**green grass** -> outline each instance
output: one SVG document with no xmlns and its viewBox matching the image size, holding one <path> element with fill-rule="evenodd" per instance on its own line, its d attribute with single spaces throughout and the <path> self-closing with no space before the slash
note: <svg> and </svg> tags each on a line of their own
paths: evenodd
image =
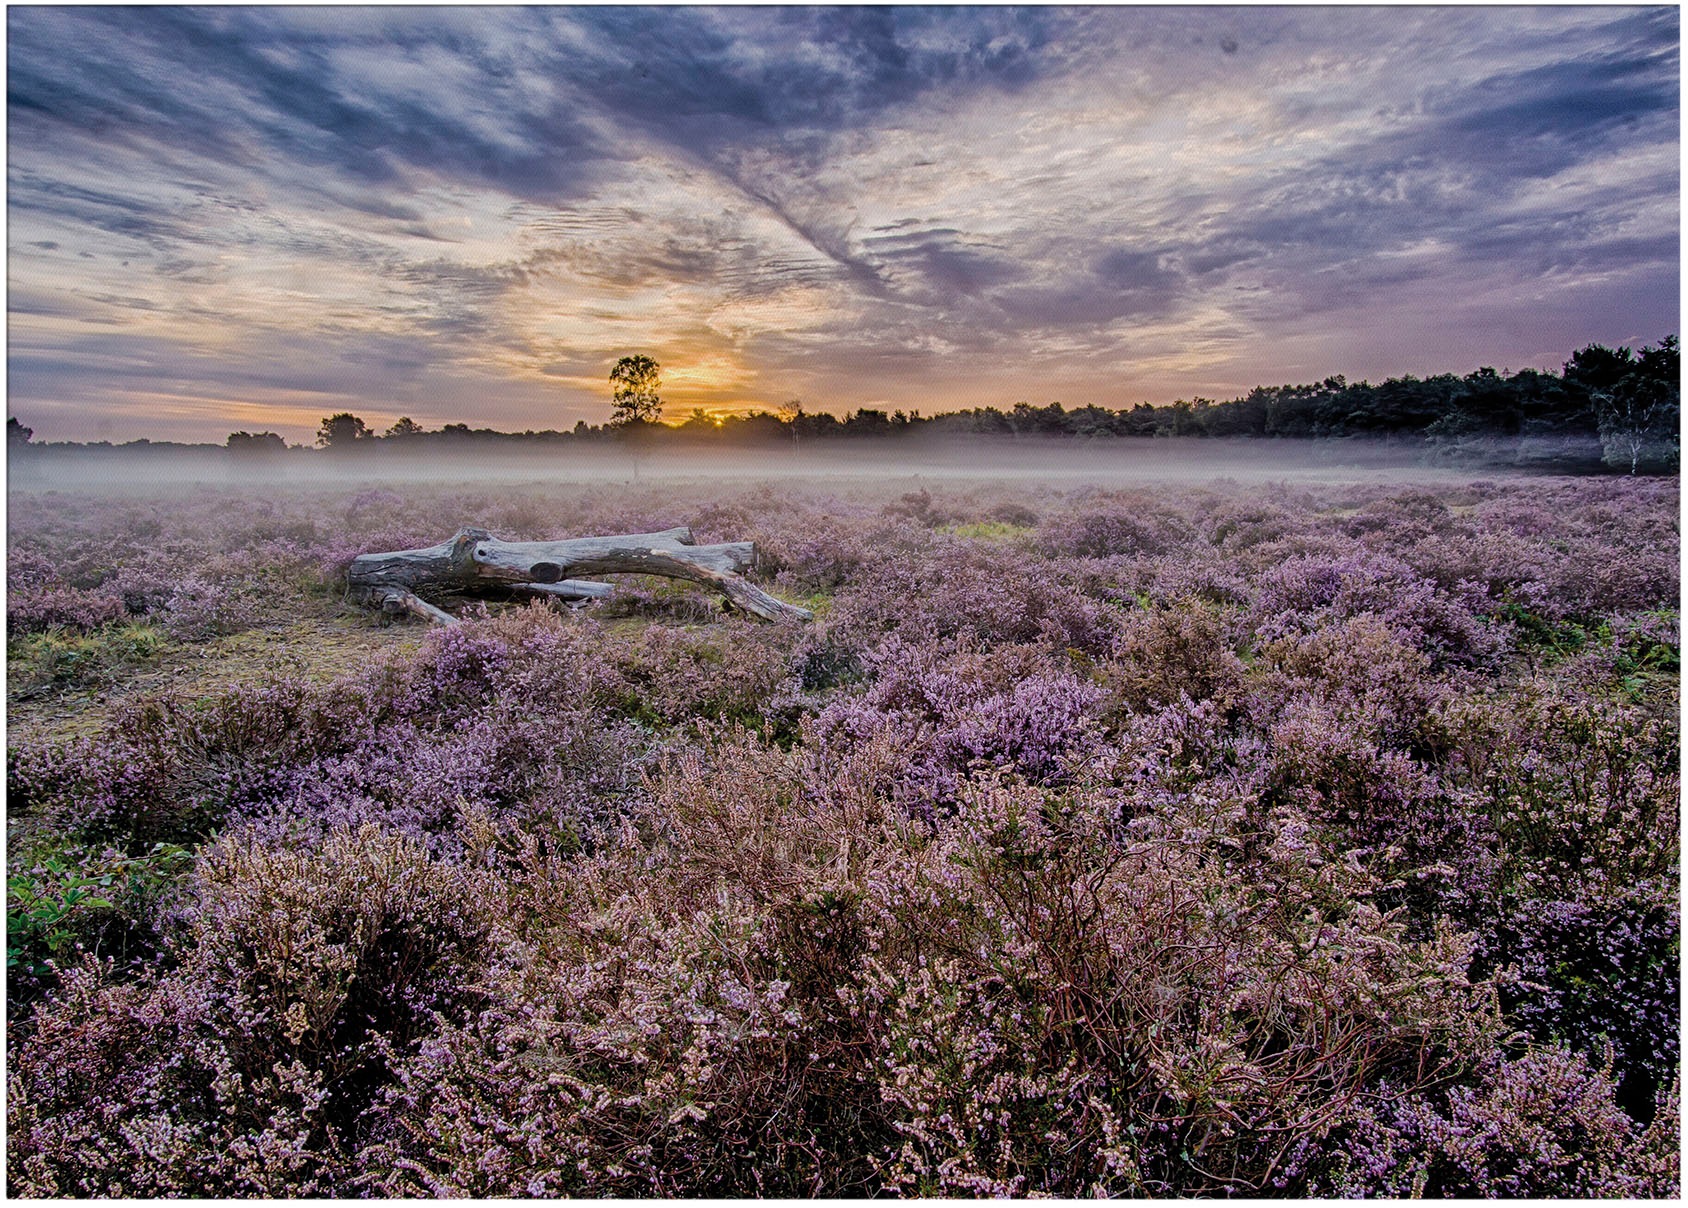
<svg viewBox="0 0 1688 1208">
<path fill-rule="evenodd" d="M 8 644 L 8 680 L 13 693 L 24 699 L 57 690 L 97 687 L 116 675 L 154 662 L 174 641 L 157 628 L 144 622 L 129 622 L 104 626 L 89 633 L 80 633 L 58 627 L 14 637 Z"/>
<path fill-rule="evenodd" d="M 966 523 L 956 523 L 943 526 L 940 530 L 951 535 L 973 540 L 1004 541 L 1018 538 L 1034 531 L 1032 527 L 1000 521 L 979 521 Z"/>
</svg>

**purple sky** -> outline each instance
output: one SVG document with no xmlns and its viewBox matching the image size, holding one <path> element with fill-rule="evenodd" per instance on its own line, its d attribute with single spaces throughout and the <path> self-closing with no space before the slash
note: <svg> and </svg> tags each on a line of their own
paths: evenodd
<svg viewBox="0 0 1688 1208">
<path fill-rule="evenodd" d="M 1676 8 L 495 9 L 9 8 L 9 410 L 45 439 L 222 439 L 235 427 L 309 440 L 321 416 L 349 408 L 380 429 L 399 417 L 521 430 L 608 418 L 608 369 L 620 355 L 643 351 L 662 362 L 670 415 L 803 401 L 810 410 L 1061 402 L 1115 407 L 1324 378 L 1560 365 L 1579 345 L 1653 342 L 1679 328 L 1679 22 Z"/>
</svg>

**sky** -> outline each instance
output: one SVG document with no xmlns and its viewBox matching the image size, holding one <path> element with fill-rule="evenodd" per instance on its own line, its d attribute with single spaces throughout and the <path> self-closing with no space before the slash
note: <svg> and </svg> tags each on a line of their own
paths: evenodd
<svg viewBox="0 0 1688 1208">
<path fill-rule="evenodd" d="M 215 440 L 239 428 L 310 442 L 322 416 L 350 409 L 379 431 L 399 417 L 521 431 L 607 421 L 611 365 L 634 352 L 660 361 L 668 416 L 779 407 L 943 410 L 1024 402 L 1112 406 L 1244 394 L 1252 385 L 1561 365 L 1579 346 L 1651 343 L 1679 329 L 1679 17 L 1675 7 L 1233 8 L 149 8 L 8 7 L 8 410 L 47 440 Z"/>
</svg>

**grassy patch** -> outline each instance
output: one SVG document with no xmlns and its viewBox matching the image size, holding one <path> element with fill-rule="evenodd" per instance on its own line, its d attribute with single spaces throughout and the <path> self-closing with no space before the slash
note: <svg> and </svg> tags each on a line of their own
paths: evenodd
<svg viewBox="0 0 1688 1208">
<path fill-rule="evenodd" d="M 1033 527 L 1001 521 L 980 521 L 965 523 L 956 523 L 943 526 L 940 530 L 951 535 L 968 539 L 991 541 L 1006 541 L 1021 537 L 1032 532 Z"/>
<path fill-rule="evenodd" d="M 231 683 L 252 683 L 285 675 L 323 684 L 339 678 L 388 649 L 416 649 L 429 631 L 422 623 L 383 625 L 361 610 L 330 618 L 306 618 L 272 628 L 252 629 L 195 643 L 180 642 L 147 624 L 112 626 L 84 635 L 45 632 L 15 637 L 9 645 L 9 724 L 12 735 L 65 738 L 98 734 L 111 710 L 122 700 L 167 695 L 200 696 Z M 74 652 L 79 643 L 88 645 L 88 653 Z"/>
<path fill-rule="evenodd" d="M 1517 629 L 1520 648 L 1554 659 L 1568 657 L 1584 650 L 1592 634 L 1586 627 L 1573 621 L 1556 622 L 1538 615 L 1513 601 L 1501 604 L 1498 615 Z"/>
<path fill-rule="evenodd" d="M 1680 680 L 1680 652 L 1677 644 L 1666 639 L 1662 634 L 1631 633 L 1620 646 L 1616 668 L 1624 691 L 1630 699 L 1638 701 L 1650 696 L 1676 693 Z M 1660 611 L 1649 615 L 1668 622 L 1675 620 L 1674 611 Z"/>
<path fill-rule="evenodd" d="M 8 675 L 13 694 L 24 700 L 56 691 L 93 688 L 109 682 L 118 675 L 155 662 L 163 651 L 173 644 L 172 639 L 151 624 L 137 622 L 105 626 L 86 634 L 59 627 L 17 636 L 8 645 Z"/>
</svg>

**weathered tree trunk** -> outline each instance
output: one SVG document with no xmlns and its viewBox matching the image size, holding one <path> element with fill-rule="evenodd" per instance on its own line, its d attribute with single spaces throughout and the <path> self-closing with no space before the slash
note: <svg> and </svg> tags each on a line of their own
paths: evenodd
<svg viewBox="0 0 1688 1208">
<path fill-rule="evenodd" d="M 456 619 L 422 597 L 452 596 L 499 588 L 565 599 L 598 598 L 613 593 L 612 585 L 574 579 L 567 576 L 636 573 L 683 579 L 714 587 L 738 608 L 769 620 L 810 619 L 813 613 L 775 599 L 740 577 L 754 560 L 754 546 L 750 541 L 696 546 L 688 527 L 655 533 L 529 542 L 504 542 L 480 528 L 465 528 L 448 541 L 422 549 L 363 554 L 353 560 L 348 572 L 349 594 L 354 600 L 392 612 L 408 611 L 440 624 L 455 624 Z"/>
</svg>

